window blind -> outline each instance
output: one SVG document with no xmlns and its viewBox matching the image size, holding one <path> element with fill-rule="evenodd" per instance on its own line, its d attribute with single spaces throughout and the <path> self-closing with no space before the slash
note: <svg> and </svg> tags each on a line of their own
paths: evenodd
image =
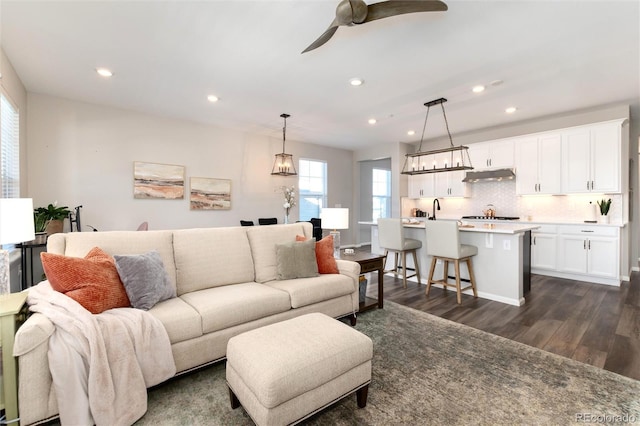
<svg viewBox="0 0 640 426">
<path fill-rule="evenodd" d="M 16 198 L 20 196 L 19 148 L 19 115 L 18 110 L 4 94 L 0 94 L 0 180 L 2 191 L 2 198 Z"/>
</svg>

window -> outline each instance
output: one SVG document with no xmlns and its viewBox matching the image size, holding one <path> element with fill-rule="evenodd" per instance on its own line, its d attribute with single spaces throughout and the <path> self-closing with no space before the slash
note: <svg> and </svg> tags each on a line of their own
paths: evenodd
<svg viewBox="0 0 640 426">
<path fill-rule="evenodd" d="M 16 198 L 20 196 L 19 167 L 19 115 L 16 107 L 2 94 L 0 94 L 0 182 L 2 189 L 2 198 Z"/>
<path fill-rule="evenodd" d="M 299 220 L 309 221 L 312 218 L 319 218 L 321 209 L 326 205 L 326 163 L 321 161 L 299 159 Z"/>
<path fill-rule="evenodd" d="M 372 193 L 373 197 L 372 210 L 372 220 L 375 221 L 379 218 L 385 218 L 390 217 L 391 207 L 391 170 L 378 169 L 374 168 L 372 171 Z"/>
</svg>

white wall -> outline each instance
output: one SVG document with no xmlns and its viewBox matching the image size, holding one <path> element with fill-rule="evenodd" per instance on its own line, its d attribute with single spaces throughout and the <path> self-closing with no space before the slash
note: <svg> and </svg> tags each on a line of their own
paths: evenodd
<svg viewBox="0 0 640 426">
<path fill-rule="evenodd" d="M 275 154 L 281 151 L 282 142 L 280 129 L 271 137 L 234 131 L 201 124 L 29 93 L 28 98 L 28 123 L 29 193 L 37 207 L 55 201 L 71 208 L 82 204 L 81 217 L 84 231 L 90 225 L 101 230 L 134 230 L 142 221 L 148 221 L 151 229 L 168 229 L 227 226 L 238 226 L 240 219 L 257 221 L 258 217 L 277 217 L 281 223 L 284 214 L 282 194 L 275 189 L 282 185 L 298 185 L 297 177 L 270 176 Z M 297 160 L 302 157 L 326 161 L 328 170 L 328 204 L 352 208 L 353 194 L 352 151 L 287 140 L 287 151 Z M 186 166 L 185 200 L 145 200 L 133 198 L 133 161 L 182 165 Z M 203 177 L 232 179 L 232 206 L 231 210 L 193 211 L 189 210 L 188 177 Z M 343 244 L 352 244 L 351 232 L 343 231 Z M 291 219 L 296 221 L 298 214 L 297 206 L 292 210 Z"/>
</svg>

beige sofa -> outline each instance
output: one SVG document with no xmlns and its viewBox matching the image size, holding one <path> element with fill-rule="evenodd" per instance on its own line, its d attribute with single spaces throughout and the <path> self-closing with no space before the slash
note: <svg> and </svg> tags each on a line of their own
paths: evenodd
<svg viewBox="0 0 640 426">
<path fill-rule="evenodd" d="M 297 234 L 312 237 L 311 223 L 302 222 L 287 225 L 194 229 L 139 232 L 133 231 L 94 232 L 58 234 L 50 236 L 47 246 L 47 252 L 82 257 L 92 248 L 97 246 L 110 254 L 140 254 L 153 250 L 159 251 L 171 281 L 176 287 L 178 297 L 161 302 L 148 311 L 163 322 L 169 337 L 178 374 L 225 358 L 227 341 L 232 337 L 246 331 L 311 312 L 320 312 L 336 318 L 350 315 L 354 323 L 358 305 L 358 279 L 360 267 L 356 262 L 337 260 L 340 274 L 323 274 L 317 277 L 277 281 L 276 244 L 294 241 Z M 15 343 L 16 353 L 23 353 L 19 358 L 19 404 L 21 424 L 31 424 L 58 415 L 58 407 L 47 359 L 48 339 L 54 331 L 54 325 L 42 314 L 33 314 L 18 331 Z"/>
</svg>

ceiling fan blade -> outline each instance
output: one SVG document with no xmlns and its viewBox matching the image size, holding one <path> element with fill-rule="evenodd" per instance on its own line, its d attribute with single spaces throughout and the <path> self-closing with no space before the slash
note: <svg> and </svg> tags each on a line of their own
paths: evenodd
<svg viewBox="0 0 640 426">
<path fill-rule="evenodd" d="M 327 42 L 334 35 L 337 30 L 339 26 L 334 19 L 334 21 L 329 28 L 317 39 L 303 51 L 300 53 L 304 53 L 315 49 L 321 46 Z"/>
<path fill-rule="evenodd" d="M 367 16 L 363 23 L 398 15 L 410 13 L 421 12 L 444 11 L 448 10 L 448 6 L 444 2 L 437 0 L 404 1 L 398 0 L 390 0 L 368 5 Z"/>
</svg>

